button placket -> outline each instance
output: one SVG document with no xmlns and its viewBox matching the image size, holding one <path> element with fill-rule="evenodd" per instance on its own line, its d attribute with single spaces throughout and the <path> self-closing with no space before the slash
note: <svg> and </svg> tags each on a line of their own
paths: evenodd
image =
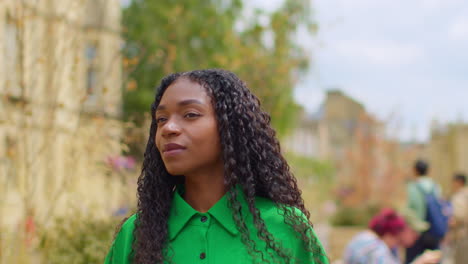
<svg viewBox="0 0 468 264">
<path fill-rule="evenodd" d="M 198 263 L 208 263 L 207 254 L 207 235 L 210 224 L 210 219 L 209 215 L 200 215 L 202 214 L 198 215 L 198 219 L 200 227 L 200 230 L 203 230 L 204 243 L 202 244 L 201 245 L 198 257 L 200 262 Z"/>
</svg>

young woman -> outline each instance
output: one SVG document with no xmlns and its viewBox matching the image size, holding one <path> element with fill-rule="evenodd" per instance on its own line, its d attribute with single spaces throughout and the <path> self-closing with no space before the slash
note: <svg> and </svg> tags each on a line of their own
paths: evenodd
<svg viewBox="0 0 468 264">
<path fill-rule="evenodd" d="M 306 209 L 295 179 L 281 153 L 279 143 L 270 124 L 270 116 L 261 110 L 259 101 L 236 75 L 224 70 L 212 69 L 172 74 L 162 80 L 151 108 L 152 122 L 141 175 L 138 181 L 138 211 L 123 224 L 104 263 L 136 263 L 140 264 L 171 263 L 329 263 L 309 221 L 309 213 Z"/>
</svg>

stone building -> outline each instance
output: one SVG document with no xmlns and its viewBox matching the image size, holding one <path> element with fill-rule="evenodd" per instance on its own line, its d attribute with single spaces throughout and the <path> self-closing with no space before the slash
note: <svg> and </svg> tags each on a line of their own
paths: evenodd
<svg viewBox="0 0 468 264">
<path fill-rule="evenodd" d="M 108 213 L 103 210 L 96 210 L 116 205 L 119 182 L 106 180 L 105 157 L 120 154 L 121 126 L 119 120 L 121 113 L 121 64 L 120 51 L 122 43 L 120 36 L 121 9 L 119 0 L 1 0 L 0 5 L 0 62 L 0 112 L 0 216 L 9 215 L 0 219 L 0 226 L 12 225 L 27 214 L 33 214 L 38 221 L 47 219 L 52 215 L 65 213 L 69 209 L 81 209 L 87 213 L 96 212 Z"/>
<path fill-rule="evenodd" d="M 329 147 L 327 126 L 319 113 L 313 115 L 303 112 L 300 116 L 297 126 L 283 142 L 283 146 L 286 151 L 295 153 L 302 156 L 323 159 L 328 159 L 328 151 Z"/>
<path fill-rule="evenodd" d="M 357 101 L 338 90 L 329 90 L 324 101 L 317 111 L 313 114 L 303 113 L 296 129 L 284 140 L 285 149 L 305 156 L 323 159 L 328 159 L 337 160 L 344 156 L 344 150 L 352 144 L 355 133 L 360 121 L 366 114 L 365 108 Z"/>
<path fill-rule="evenodd" d="M 432 129 L 431 136 L 428 146 L 427 155 L 429 158 L 431 167 L 430 172 L 431 175 L 441 186 L 445 195 L 449 195 L 451 191 L 451 183 L 454 173 L 462 172 L 463 173 L 468 174 L 468 124 L 459 123 L 445 126 L 434 125 Z"/>
<path fill-rule="evenodd" d="M 333 180 L 337 187 L 337 196 L 344 204 L 353 205 L 359 205 L 367 202 L 378 203 L 390 203 L 396 201 L 395 196 L 404 199 L 404 185 L 408 168 L 419 152 L 412 147 L 404 147 L 398 142 L 387 138 L 385 123 L 375 118 L 372 114 L 368 112 L 362 104 L 339 90 L 329 90 L 324 101 L 317 112 L 311 115 L 304 114 L 297 128 L 284 141 L 284 150 L 312 158 L 323 160 L 331 160 L 336 168 L 336 174 Z"/>
</svg>

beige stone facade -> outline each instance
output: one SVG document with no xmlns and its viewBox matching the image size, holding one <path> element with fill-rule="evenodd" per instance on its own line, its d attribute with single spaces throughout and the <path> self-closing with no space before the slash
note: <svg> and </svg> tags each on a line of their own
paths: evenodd
<svg viewBox="0 0 468 264">
<path fill-rule="evenodd" d="M 377 123 L 366 111 L 363 105 L 349 96 L 338 90 L 331 90 L 327 92 L 325 100 L 314 114 L 303 114 L 297 128 L 283 141 L 285 150 L 291 152 L 304 156 L 322 160 L 331 160 L 336 165 L 337 171 L 334 181 L 342 185 L 349 185 L 352 183 L 358 193 L 364 192 L 368 188 L 361 188 L 361 185 L 369 181 L 361 181 L 368 174 L 364 173 L 357 174 L 356 171 L 361 170 L 360 160 L 361 156 L 371 154 L 371 152 L 366 152 L 362 149 L 360 144 L 366 139 L 375 138 Z M 368 164 L 374 159 L 367 159 Z"/>
<path fill-rule="evenodd" d="M 325 101 L 317 112 L 312 115 L 304 115 L 301 122 L 293 133 L 283 141 L 285 150 L 313 158 L 333 161 L 336 167 L 336 173 L 334 181 L 338 189 L 338 193 L 347 193 L 340 197 L 346 205 L 358 205 L 366 203 L 381 203 L 387 204 L 402 202 L 405 198 L 405 180 L 414 160 L 421 152 L 418 145 L 411 145 L 403 146 L 399 142 L 386 138 L 385 123 L 372 116 L 361 103 L 337 90 L 332 90 L 327 93 Z"/>
<path fill-rule="evenodd" d="M 346 148 L 348 148 L 352 145 L 354 136 L 361 121 L 367 114 L 362 104 L 338 90 L 332 90 L 328 92 L 325 100 L 317 112 L 311 115 L 304 113 L 301 118 L 297 128 L 284 140 L 284 145 L 286 150 L 305 156 L 324 159 L 340 160 L 343 156 Z"/>
<path fill-rule="evenodd" d="M 467 174 L 468 172 L 468 124 L 459 123 L 446 126 L 435 126 L 432 131 L 430 141 L 428 147 L 428 155 L 431 165 L 430 174 L 442 187 L 443 191 L 446 196 L 450 195 L 452 178 L 455 173 L 461 172 Z"/>
<path fill-rule="evenodd" d="M 302 113 L 300 117 L 298 126 L 293 130 L 289 136 L 284 139 L 283 144 L 284 150 L 306 157 L 310 157 L 322 159 L 327 159 L 328 157 L 329 144 L 328 139 L 328 128 L 323 120 L 312 117 L 306 113 Z"/>
<path fill-rule="evenodd" d="M 38 221 L 48 219 L 51 215 L 64 213 L 68 210 L 77 208 L 87 212 L 107 213 L 99 209 L 116 206 L 120 186 L 118 181 L 108 181 L 104 164 L 107 156 L 120 154 L 121 125 L 118 119 L 121 114 L 121 66 L 120 51 L 122 43 L 120 36 L 120 4 L 118 0 L 1 0 L 0 5 L 0 62 L 0 112 L 0 226 L 15 225 L 27 212 L 34 214 Z"/>
</svg>

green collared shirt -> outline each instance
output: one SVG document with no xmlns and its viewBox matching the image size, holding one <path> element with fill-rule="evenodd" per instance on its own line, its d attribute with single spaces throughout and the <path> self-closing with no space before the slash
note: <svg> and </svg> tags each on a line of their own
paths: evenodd
<svg viewBox="0 0 468 264">
<path fill-rule="evenodd" d="M 441 196 L 440 188 L 432 179 L 427 176 L 422 176 L 415 180 L 408 183 L 407 187 L 408 203 L 408 207 L 414 211 L 420 220 L 426 220 L 426 214 L 427 212 L 425 196 L 418 187 L 422 188 L 425 192 L 429 192 L 434 191 L 436 196 L 439 197 Z"/>
<path fill-rule="evenodd" d="M 172 263 L 181 264 L 190 263 L 211 264 L 252 263 L 253 261 L 241 239 L 241 235 L 234 220 L 225 194 L 207 213 L 201 213 L 192 208 L 176 190 L 172 203 L 168 225 L 169 255 L 165 258 L 170 258 Z M 256 197 L 256 206 L 259 210 L 268 230 L 274 237 L 291 256 L 295 263 L 315 263 L 314 259 L 320 259 L 320 263 L 328 264 L 328 260 L 317 238 L 316 240 L 321 250 L 321 254 L 314 257 L 313 253 L 309 252 L 304 248 L 302 240 L 296 236 L 294 229 L 286 223 L 283 215 L 274 203 L 268 199 Z M 105 264 L 129 264 L 133 238 L 134 222 L 137 216 L 133 215 L 124 223 L 113 244 L 105 260 Z M 247 203 L 242 195 L 238 195 L 243 209 L 243 215 L 249 215 L 245 219 L 247 227 L 250 231 L 250 237 L 256 244 L 256 248 L 264 253 L 266 253 L 266 243 L 257 237 L 257 232 L 253 222 L 253 218 L 247 209 Z M 293 209 L 298 213 L 303 215 L 298 209 Z M 268 259 L 268 254 L 263 255 Z M 256 261 L 261 262 L 261 259 Z"/>
</svg>

